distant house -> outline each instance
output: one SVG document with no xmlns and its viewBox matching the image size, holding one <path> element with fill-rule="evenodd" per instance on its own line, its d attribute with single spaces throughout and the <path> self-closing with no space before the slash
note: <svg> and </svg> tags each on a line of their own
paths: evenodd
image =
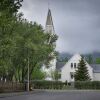
<svg viewBox="0 0 100 100">
<path fill-rule="evenodd" d="M 77 69 L 80 59 L 81 61 L 81 56 L 79 54 L 75 54 L 70 60 L 69 58 L 69 61 L 65 63 L 66 62 L 57 62 L 56 67 L 56 69 L 60 71 L 61 75 L 61 77 L 60 81 L 65 82 L 65 81 L 70 82 L 74 82 L 74 74 Z M 87 68 L 89 73 L 89 75 L 92 81 L 100 81 L 100 64 L 95 64 L 89 65 L 85 60 Z"/>
</svg>

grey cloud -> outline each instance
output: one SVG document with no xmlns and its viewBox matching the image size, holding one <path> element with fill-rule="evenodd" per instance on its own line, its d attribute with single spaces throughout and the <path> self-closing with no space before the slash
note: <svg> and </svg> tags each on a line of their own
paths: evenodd
<svg viewBox="0 0 100 100">
<path fill-rule="evenodd" d="M 48 1 L 50 2 L 50 7 L 52 11 L 53 21 L 54 19 L 54 25 L 56 32 L 59 37 L 58 41 L 57 42 L 57 46 L 56 50 L 60 51 L 61 52 L 78 53 L 86 53 L 96 51 L 100 51 L 100 13 L 100 0 L 28 0 L 24 0 L 23 5 L 23 6 L 20 11 L 22 11 L 24 14 L 25 18 L 26 18 L 32 21 L 36 21 L 44 26 L 45 26 L 46 18 L 48 7 Z"/>
</svg>

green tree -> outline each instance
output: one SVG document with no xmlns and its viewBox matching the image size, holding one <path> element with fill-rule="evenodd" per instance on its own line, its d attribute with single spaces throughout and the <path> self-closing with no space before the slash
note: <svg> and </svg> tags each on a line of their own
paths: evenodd
<svg viewBox="0 0 100 100">
<path fill-rule="evenodd" d="M 21 7 L 21 2 L 24 0 L 1 0 L 0 3 L 0 73 L 1 71 L 0 77 L 7 78 L 7 80 L 11 81 L 14 80 L 22 82 L 27 79 L 27 70 L 29 65 L 30 73 L 30 79 L 34 78 L 33 77 L 33 72 L 35 67 L 39 66 L 39 67 L 43 65 L 44 64 L 48 66 L 50 64 L 49 62 L 53 59 L 56 54 L 54 43 L 55 43 L 58 37 L 55 34 L 45 33 L 44 30 L 41 25 L 40 25 L 36 23 L 30 22 L 23 18 L 22 19 L 23 14 L 21 13 L 17 13 L 19 8 Z"/>
<path fill-rule="evenodd" d="M 54 41 L 56 41 L 56 39 L 55 39 L 53 34 L 53 36 L 51 34 L 51 37 L 48 33 L 46 34 L 45 35 L 43 28 L 39 25 L 35 23 L 29 23 L 25 20 L 24 24 L 22 23 L 21 27 L 19 24 L 19 28 L 15 30 L 18 31 L 16 30 L 20 31 L 18 33 L 19 35 L 16 46 L 17 46 L 16 51 L 15 62 L 14 66 L 18 66 L 16 68 L 20 69 L 17 71 L 19 71 L 18 73 L 23 75 L 19 75 L 17 76 L 21 76 L 23 77 L 18 79 L 21 79 L 23 82 L 27 77 L 27 72 L 28 58 L 29 60 L 30 74 L 30 78 L 31 80 L 33 76 L 32 75 L 33 70 L 34 72 L 34 67 L 37 66 L 42 66 L 44 64 L 48 65 L 51 60 L 52 60 L 54 55 L 49 55 L 53 52 L 55 52 L 54 49 L 53 44 L 48 44 L 48 42 L 47 42 L 50 37 L 53 39 L 54 38 Z M 18 64 L 15 63 L 17 62 Z M 56 38 L 56 34 L 55 36 Z M 21 70 L 21 74 L 20 72 Z"/>
<path fill-rule="evenodd" d="M 61 77 L 61 75 L 59 71 L 57 70 L 51 72 L 51 77 L 52 75 L 53 80 L 58 81 Z"/>
<path fill-rule="evenodd" d="M 6 11 L 6 13 L 4 12 L 6 15 L 7 11 L 9 15 L 10 14 L 11 15 L 12 13 L 12 15 L 17 12 L 18 12 L 18 8 L 19 10 L 22 5 L 21 6 L 21 2 L 24 0 L 0 0 L 0 12 L 4 11 Z"/>
<path fill-rule="evenodd" d="M 100 58 L 96 58 L 96 64 L 100 64 Z"/>
<path fill-rule="evenodd" d="M 35 67 L 32 73 L 32 79 L 35 80 L 44 80 L 45 78 L 46 73 L 42 71 L 41 72 L 41 68 L 35 66 Z"/>
<path fill-rule="evenodd" d="M 14 50 L 15 43 L 15 39 L 13 31 L 14 31 L 14 27 L 16 23 L 17 19 L 17 15 L 16 14 L 18 10 L 21 6 L 21 4 L 22 0 L 0 0 L 0 72 L 2 72 L 2 75 L 1 73 L 0 77 L 6 78 L 5 77 L 10 79 L 9 76 L 12 76 L 13 66 L 12 59 L 14 55 L 14 52 L 15 48 Z"/>
<path fill-rule="evenodd" d="M 75 76 L 75 81 L 89 81 L 90 79 L 90 78 L 87 67 L 86 68 L 86 64 L 83 57 L 82 57 L 79 63 L 78 69 L 76 70 L 75 74 L 74 78 Z"/>
</svg>

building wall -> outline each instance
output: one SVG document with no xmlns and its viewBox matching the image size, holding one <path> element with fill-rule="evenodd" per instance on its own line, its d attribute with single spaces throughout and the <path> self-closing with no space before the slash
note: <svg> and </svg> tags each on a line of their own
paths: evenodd
<svg viewBox="0 0 100 100">
<path fill-rule="evenodd" d="M 100 73 L 93 73 L 93 80 L 96 81 L 100 81 Z"/>
<path fill-rule="evenodd" d="M 56 58 L 54 59 L 50 62 L 50 67 L 49 68 L 45 68 L 47 67 L 45 66 L 42 67 L 42 71 L 46 73 L 46 77 L 45 80 L 53 80 L 52 77 L 52 71 L 53 73 L 56 69 Z"/>
<path fill-rule="evenodd" d="M 52 77 L 51 73 L 56 70 L 56 56 L 55 59 L 52 60 L 50 63 L 50 68 L 46 68 L 46 66 L 45 65 L 42 67 L 42 70 L 43 72 L 46 72 L 46 77 L 45 80 L 53 80 Z M 53 25 L 53 20 L 52 20 L 51 10 L 50 9 L 48 9 L 48 15 L 47 15 L 46 26 L 45 26 L 45 33 L 55 34 L 54 25 Z M 55 43 L 54 43 L 55 44 Z M 55 46 L 55 45 L 54 45 Z M 52 53 L 53 54 L 53 53 Z"/>
<path fill-rule="evenodd" d="M 74 82 L 74 78 L 71 78 L 72 75 L 70 74 L 74 74 L 77 69 L 79 61 L 80 59 L 81 61 L 81 56 L 78 54 L 77 54 L 73 56 L 65 65 L 61 70 L 61 81 L 63 82 L 67 81 L 68 82 Z M 93 70 L 91 66 L 87 63 L 86 62 L 87 69 L 88 67 L 89 74 L 91 79 L 93 80 Z M 74 67 L 74 63 L 76 63 L 76 68 Z M 71 67 L 71 63 L 73 63 L 73 67 Z"/>
<path fill-rule="evenodd" d="M 45 31 L 45 33 L 48 33 L 55 34 L 54 27 L 51 25 L 47 25 Z"/>
</svg>

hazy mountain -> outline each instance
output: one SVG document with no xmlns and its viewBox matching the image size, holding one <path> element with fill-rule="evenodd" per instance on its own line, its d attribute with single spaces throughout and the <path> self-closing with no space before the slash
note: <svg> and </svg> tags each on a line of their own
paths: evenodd
<svg viewBox="0 0 100 100">
<path fill-rule="evenodd" d="M 94 52 L 92 53 L 86 54 L 82 54 L 86 57 L 84 58 L 88 58 L 88 57 L 90 54 L 95 62 L 96 58 L 100 58 L 100 52 Z M 69 60 L 73 55 L 69 53 L 61 52 L 63 53 L 59 53 L 59 57 L 57 58 L 62 59 L 68 58 Z"/>
</svg>

